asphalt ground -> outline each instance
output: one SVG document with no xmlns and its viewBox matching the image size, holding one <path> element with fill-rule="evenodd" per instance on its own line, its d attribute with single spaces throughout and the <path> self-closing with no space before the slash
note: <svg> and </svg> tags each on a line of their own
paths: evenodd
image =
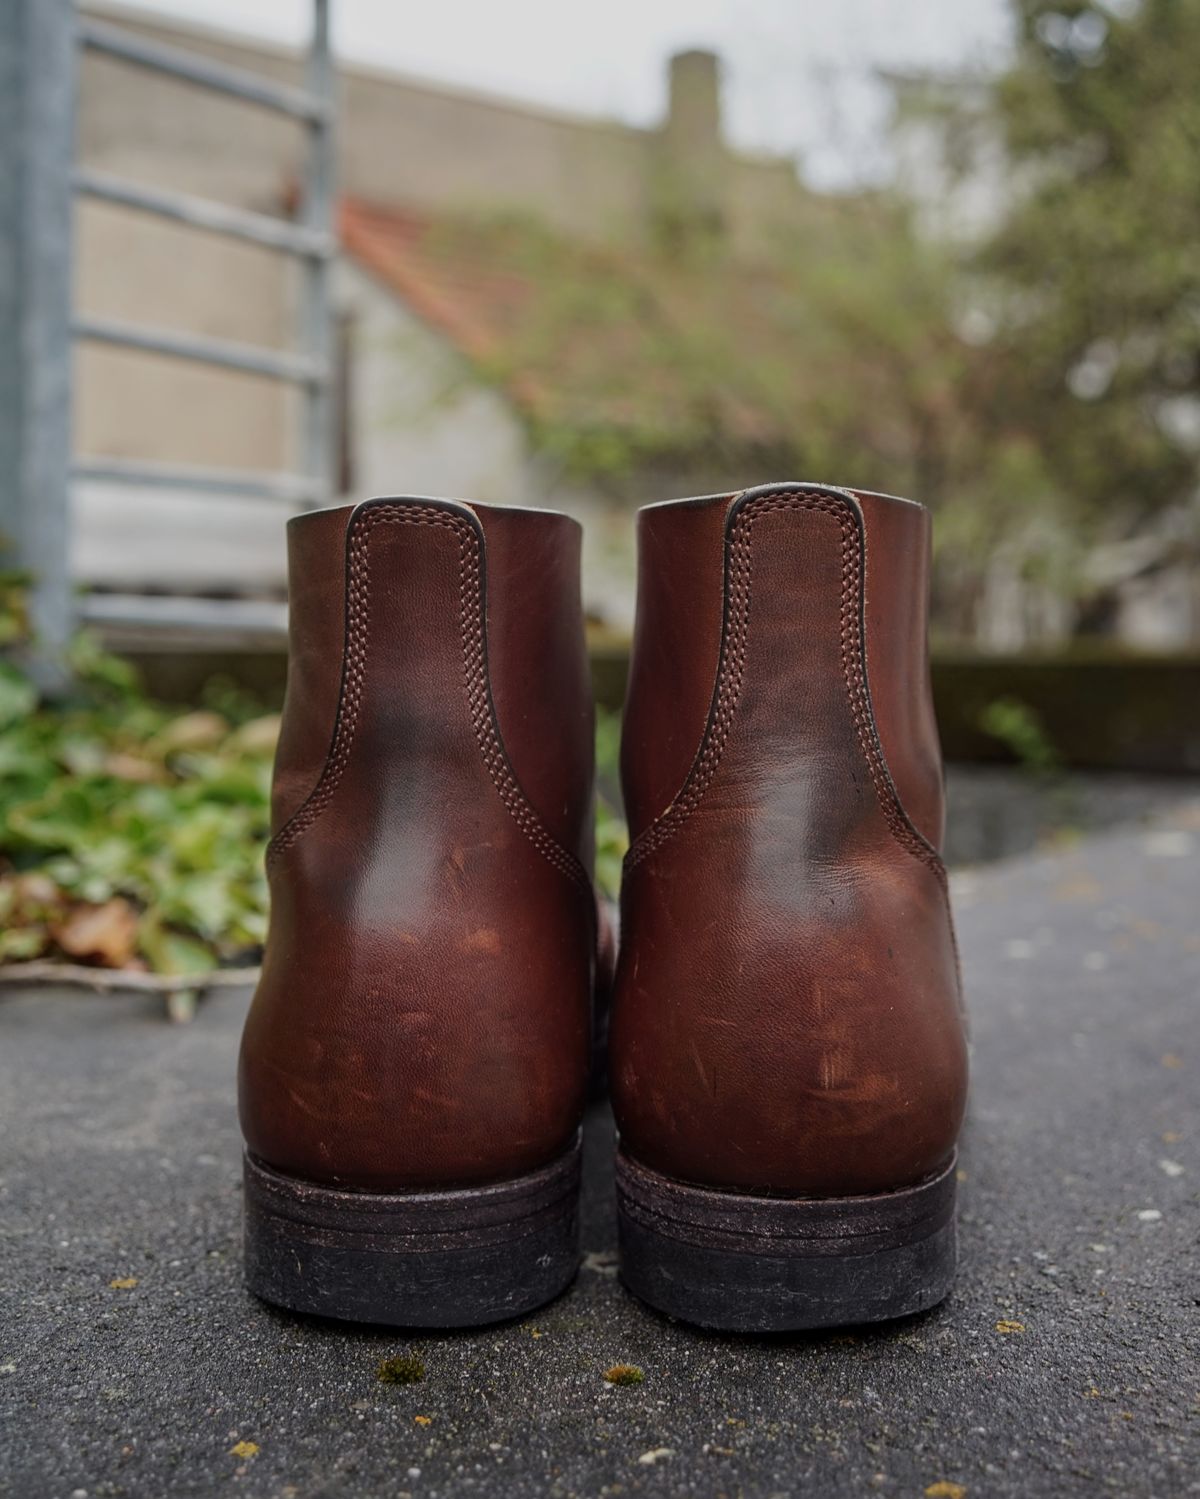
<svg viewBox="0 0 1200 1499">
<path fill-rule="evenodd" d="M 602 1107 L 588 1120 L 582 1272 L 567 1295 L 529 1318 L 477 1333 L 410 1335 L 298 1319 L 263 1307 L 243 1290 L 240 1265 L 240 1145 L 234 1113 L 233 1064 L 246 996 L 232 991 L 207 1000 L 191 1027 L 169 1027 L 149 1001 L 40 991 L 0 998 L 0 1494 L 36 1499 L 130 1496 L 770 1495 L 1173 1496 L 1200 1490 L 1200 811 L 1182 806 L 1165 821 L 954 877 L 974 1041 L 972 1107 L 962 1160 L 959 1282 L 949 1302 L 932 1313 L 882 1328 L 790 1337 L 721 1337 L 671 1323 L 632 1300 L 616 1278 L 610 1120 Z M 424 1365 L 419 1382 L 389 1385 L 378 1378 L 380 1360 L 406 1354 Z M 641 1367 L 643 1382 L 616 1388 L 602 1377 L 616 1363 Z"/>
</svg>

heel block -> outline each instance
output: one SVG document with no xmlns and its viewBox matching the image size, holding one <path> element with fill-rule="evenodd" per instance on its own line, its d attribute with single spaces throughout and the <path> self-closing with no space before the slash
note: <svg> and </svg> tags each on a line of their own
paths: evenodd
<svg viewBox="0 0 1200 1499">
<path fill-rule="evenodd" d="M 570 1283 L 578 1267 L 578 1205 L 582 1137 L 578 1137 L 567 1152 L 550 1164 L 522 1177 L 480 1187 L 392 1193 L 340 1190 L 286 1176 L 247 1154 L 244 1163 L 246 1282 L 260 1298 L 294 1311 L 354 1321 L 413 1327 L 473 1326 L 517 1316 L 552 1299 Z"/>
<path fill-rule="evenodd" d="M 775 1198 L 707 1190 L 664 1177 L 620 1152 L 616 1166 L 622 1277 L 629 1289 L 656 1309 L 688 1322 L 725 1331 L 789 1331 L 885 1320 L 926 1310 L 948 1295 L 956 1266 L 954 1158 L 937 1176 L 910 1188 L 867 1196 L 819 1199 Z"/>
</svg>

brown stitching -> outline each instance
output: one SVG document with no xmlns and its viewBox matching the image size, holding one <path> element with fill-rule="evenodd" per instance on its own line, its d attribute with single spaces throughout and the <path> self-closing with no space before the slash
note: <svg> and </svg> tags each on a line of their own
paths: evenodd
<svg viewBox="0 0 1200 1499">
<path fill-rule="evenodd" d="M 463 637 L 465 683 L 473 728 L 487 769 L 501 799 L 523 833 L 553 866 L 582 886 L 590 894 L 592 884 L 581 864 L 551 836 L 522 792 L 509 763 L 496 724 L 487 681 L 485 633 L 481 608 L 468 611 L 468 594 L 477 604 L 481 596 L 481 562 L 478 535 L 468 523 L 460 521 L 460 615 Z"/>
<path fill-rule="evenodd" d="M 830 515 L 840 525 L 842 553 L 840 639 L 843 674 L 857 737 L 885 820 L 894 838 L 917 859 L 928 865 L 945 888 L 946 871 L 935 849 L 913 828 L 898 799 L 874 725 L 866 682 L 859 604 L 863 576 L 861 536 L 846 502 L 821 493 L 791 491 L 761 496 L 745 505 L 736 518 L 729 537 L 728 608 L 713 714 L 701 751 L 678 799 L 636 840 L 625 858 L 628 871 L 663 844 L 696 808 L 712 780 L 726 745 L 740 696 L 744 674 L 750 606 L 752 559 L 751 536 L 754 523 L 763 514 L 784 510 L 805 509 Z"/>
<path fill-rule="evenodd" d="M 378 524 L 437 526 L 455 533 L 459 542 L 459 608 L 463 655 L 463 677 L 472 727 L 491 781 L 522 832 L 553 866 L 590 892 L 590 881 L 581 864 L 551 836 L 522 792 L 509 765 L 495 721 L 487 682 L 485 633 L 481 606 L 482 576 L 479 536 L 469 522 L 456 516 L 411 505 L 386 505 L 370 509 L 353 524 L 348 567 L 346 630 L 346 657 L 338 719 L 330 754 L 314 792 L 274 838 L 268 849 L 268 862 L 272 862 L 316 822 L 330 802 L 345 771 L 361 713 L 368 643 L 370 578 L 368 541 Z"/>
</svg>

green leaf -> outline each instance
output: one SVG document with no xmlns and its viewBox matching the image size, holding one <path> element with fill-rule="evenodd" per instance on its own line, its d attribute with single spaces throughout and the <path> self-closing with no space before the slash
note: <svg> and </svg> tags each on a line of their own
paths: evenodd
<svg viewBox="0 0 1200 1499">
<path fill-rule="evenodd" d="M 45 930 L 37 927 L 23 927 L 0 929 L 0 961 L 27 961 L 38 957 L 46 950 L 47 936 Z"/>
<path fill-rule="evenodd" d="M 75 636 L 68 650 L 68 664 L 79 681 L 88 686 L 106 689 L 121 697 L 131 695 L 137 691 L 140 679 L 136 668 L 129 662 L 104 651 L 95 635 L 88 631 L 81 631 Z"/>
<path fill-rule="evenodd" d="M 0 730 L 6 730 L 28 716 L 35 708 L 37 701 L 37 693 L 32 683 L 14 666 L 7 662 L 0 662 Z"/>
<path fill-rule="evenodd" d="M 209 972 L 216 966 L 213 954 L 203 943 L 163 926 L 157 914 L 149 914 L 140 924 L 138 936 L 138 946 L 157 972 L 168 974 L 200 975 Z"/>
</svg>

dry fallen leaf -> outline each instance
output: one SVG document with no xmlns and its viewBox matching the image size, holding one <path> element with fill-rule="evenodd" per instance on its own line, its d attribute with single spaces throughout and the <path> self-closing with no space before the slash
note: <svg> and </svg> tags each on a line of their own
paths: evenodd
<svg viewBox="0 0 1200 1499">
<path fill-rule="evenodd" d="M 56 943 L 69 956 L 97 961 L 103 966 L 118 968 L 125 966 L 133 955 L 137 938 L 138 916 L 132 905 L 120 896 L 99 905 L 79 904 L 72 908 L 66 919 L 54 932 Z"/>
<path fill-rule="evenodd" d="M 419 1414 L 414 1416 L 414 1423 L 424 1427 L 430 1426 L 432 1418 L 426 1415 Z"/>
<path fill-rule="evenodd" d="M 995 1322 L 995 1331 L 1002 1334 L 1024 1333 L 1025 1329 L 1024 1324 L 1017 1321 L 1002 1319 Z"/>
<path fill-rule="evenodd" d="M 269 753 L 275 749 L 279 737 L 281 722 L 281 715 L 276 713 L 260 717 L 243 724 L 230 735 L 226 742 L 225 748 L 231 751 L 254 753 Z"/>
<path fill-rule="evenodd" d="M 32 871 L 14 877 L 11 887 L 18 907 L 33 906 L 52 907 L 61 903 L 61 892 L 55 882 L 39 871 Z"/>
<path fill-rule="evenodd" d="M 161 765 L 132 754 L 121 752 L 114 752 L 105 759 L 103 768 L 106 774 L 114 778 L 130 782 L 149 784 L 163 781 L 168 778 Z"/>
<path fill-rule="evenodd" d="M 243 1440 L 236 1443 L 230 1450 L 230 1454 L 240 1458 L 250 1458 L 256 1456 L 260 1449 L 257 1443 L 251 1441 Z"/>
<path fill-rule="evenodd" d="M 925 1487 L 924 1493 L 928 1499 L 963 1499 L 968 1492 L 966 1486 L 947 1480 L 939 1480 Z"/>
<path fill-rule="evenodd" d="M 131 1289 L 137 1286 L 139 1282 L 137 1277 L 124 1277 L 111 1279 L 108 1286 L 113 1289 Z"/>
<path fill-rule="evenodd" d="M 173 719 L 151 741 L 151 750 L 160 754 L 209 749 L 215 747 L 229 734 L 230 726 L 222 716 L 209 710 L 198 710 Z"/>
</svg>

